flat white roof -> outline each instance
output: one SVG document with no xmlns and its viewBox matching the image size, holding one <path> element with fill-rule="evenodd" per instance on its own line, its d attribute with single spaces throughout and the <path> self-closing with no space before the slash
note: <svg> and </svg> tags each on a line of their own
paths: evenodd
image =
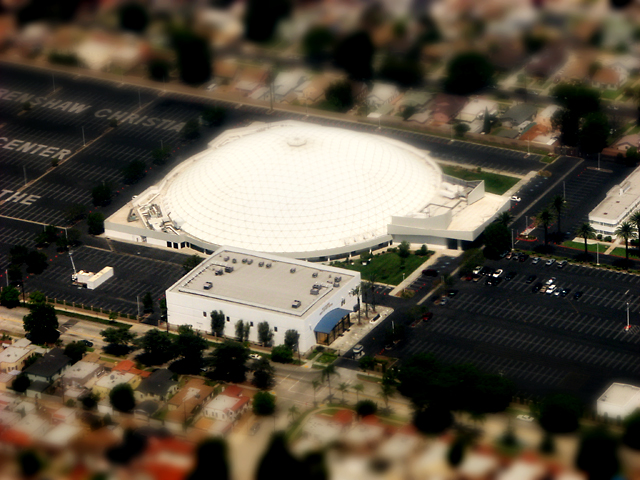
<svg viewBox="0 0 640 480">
<path fill-rule="evenodd" d="M 464 106 L 461 111 L 459 115 L 471 115 L 475 117 L 487 110 L 490 112 L 498 106 L 498 103 L 495 101 L 484 99 L 477 98 L 471 101 Z"/>
<path fill-rule="evenodd" d="M 269 254 L 259 253 L 232 247 L 222 247 L 168 289 L 170 291 L 210 298 L 226 302 L 303 317 L 312 312 L 321 301 L 332 295 L 339 286 L 359 276 L 358 272 L 338 268 Z M 318 293 L 312 295 L 311 291 L 314 286 L 318 286 Z M 293 307 L 295 300 L 300 302 L 299 306 Z M 226 267 L 233 268 L 231 272 L 225 271 Z"/>
<path fill-rule="evenodd" d="M 135 375 L 131 373 L 113 372 L 108 375 L 106 375 L 101 378 L 96 382 L 95 386 L 104 388 L 111 389 L 117 385 L 124 383 L 127 383 L 133 379 Z"/>
<path fill-rule="evenodd" d="M 83 361 L 79 361 L 69 368 L 61 375 L 65 378 L 83 378 L 101 368 L 101 365 L 96 363 Z"/>
<path fill-rule="evenodd" d="M 33 349 L 28 348 L 18 347 L 12 345 L 0 352 L 0 363 L 5 362 L 9 363 L 13 363 L 18 361 L 26 355 L 32 352 Z"/>
<path fill-rule="evenodd" d="M 238 399 L 240 398 L 227 396 L 223 394 L 220 394 L 206 404 L 205 408 L 213 409 L 223 411 L 227 409 L 231 409 L 235 404 L 242 400 Z"/>
<path fill-rule="evenodd" d="M 623 407 L 629 404 L 640 392 L 640 388 L 632 385 L 618 383 L 614 383 L 599 397 L 598 402 Z"/>
<path fill-rule="evenodd" d="M 589 220 L 613 224 L 617 224 L 630 214 L 640 199 L 640 168 L 637 168 L 625 179 L 623 183 L 614 187 L 608 192 L 606 197 L 597 207 L 593 209 L 589 215 Z"/>
</svg>

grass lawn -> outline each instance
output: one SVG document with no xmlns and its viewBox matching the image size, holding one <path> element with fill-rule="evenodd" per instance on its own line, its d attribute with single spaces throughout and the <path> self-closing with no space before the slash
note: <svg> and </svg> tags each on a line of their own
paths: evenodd
<svg viewBox="0 0 640 480">
<path fill-rule="evenodd" d="M 622 89 L 614 90 L 609 89 L 605 89 L 602 93 L 601 91 L 601 97 L 605 99 L 611 100 L 615 100 L 616 98 L 622 94 Z"/>
<path fill-rule="evenodd" d="M 100 360 L 107 361 L 107 362 L 116 363 L 120 361 L 120 359 L 116 359 L 109 357 L 100 357 Z"/>
<path fill-rule="evenodd" d="M 367 265 L 363 265 L 359 259 L 353 261 L 353 265 L 345 262 L 331 262 L 335 266 L 361 272 L 363 279 L 367 279 L 371 273 L 375 276 L 375 281 L 391 285 L 398 285 L 403 279 L 403 272 L 405 277 L 409 275 L 418 268 L 430 257 L 428 256 L 418 256 L 411 254 L 408 258 L 404 259 L 404 265 L 402 265 L 402 260 L 398 254 L 393 252 L 388 252 L 375 255 Z"/>
<path fill-rule="evenodd" d="M 485 188 L 487 192 L 499 195 L 504 193 L 517 183 L 520 179 L 515 177 L 485 172 L 479 172 L 454 166 L 444 165 L 441 167 L 443 172 L 448 175 L 465 180 L 485 180 Z"/>
<path fill-rule="evenodd" d="M 614 256 L 625 257 L 625 248 L 623 247 L 617 247 L 609 254 Z M 629 248 L 629 257 L 631 258 L 633 255 L 633 250 L 631 246 Z"/>
<path fill-rule="evenodd" d="M 584 242 L 566 241 L 562 245 L 566 247 L 578 249 L 584 252 Z M 590 252 L 597 252 L 597 244 L 588 244 L 586 249 Z M 604 251 L 609 247 L 606 245 L 600 245 L 599 250 L 600 253 L 604 253 Z"/>
<path fill-rule="evenodd" d="M 330 364 L 334 362 L 338 357 L 336 354 L 332 354 L 327 352 L 324 352 L 320 357 L 315 360 L 316 361 L 325 364 Z"/>
</svg>

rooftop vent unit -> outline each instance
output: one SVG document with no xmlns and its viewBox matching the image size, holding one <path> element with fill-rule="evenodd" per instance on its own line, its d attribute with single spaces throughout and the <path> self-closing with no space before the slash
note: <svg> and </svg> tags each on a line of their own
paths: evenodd
<svg viewBox="0 0 640 480">
<path fill-rule="evenodd" d="M 243 264 L 246 264 L 247 262 L 247 258 L 243 258 L 242 261 Z"/>
<path fill-rule="evenodd" d="M 237 263 L 237 259 L 235 258 L 233 258 L 232 261 L 233 264 Z"/>
<path fill-rule="evenodd" d="M 204 286 L 203 287 L 204 290 L 210 290 L 212 287 L 212 282 L 205 282 Z"/>
<path fill-rule="evenodd" d="M 252 264 L 254 260 L 252 259 L 247 259 L 247 264 L 250 265 Z"/>
<path fill-rule="evenodd" d="M 313 295 L 319 295 L 320 291 L 319 288 L 315 287 L 314 287 L 310 290 L 310 294 Z"/>
<path fill-rule="evenodd" d="M 218 276 L 223 275 L 224 271 L 222 268 L 216 268 L 215 271 L 215 275 Z"/>
<path fill-rule="evenodd" d="M 338 282 L 334 282 L 334 287 L 336 287 L 336 288 L 340 286 L 340 283 Z"/>
<path fill-rule="evenodd" d="M 272 263 L 267 263 L 266 266 L 266 268 L 270 268 L 272 267 Z"/>
<path fill-rule="evenodd" d="M 292 303 L 292 308 L 299 308 L 301 305 L 301 301 L 299 300 L 294 300 Z"/>
<path fill-rule="evenodd" d="M 234 271 L 234 267 L 232 266 L 226 266 L 225 268 L 225 272 L 230 273 Z"/>
<path fill-rule="evenodd" d="M 292 273 L 292 274 L 296 272 L 296 268 L 294 267 L 290 269 L 290 273 Z"/>
<path fill-rule="evenodd" d="M 229 256 L 225 256 L 224 259 L 225 262 L 229 260 L 230 257 Z"/>
<path fill-rule="evenodd" d="M 323 286 L 317 283 L 315 283 L 312 288 L 320 290 L 322 287 Z"/>
<path fill-rule="evenodd" d="M 262 261 L 258 263 L 259 268 L 260 267 L 263 267 L 265 263 L 265 262 Z"/>
<path fill-rule="evenodd" d="M 336 276 L 334 280 L 334 282 L 339 282 L 337 283 L 341 282 L 342 279 L 341 276 Z"/>
<path fill-rule="evenodd" d="M 317 278 L 318 276 L 318 272 L 313 272 L 312 275 L 313 278 Z"/>
</svg>

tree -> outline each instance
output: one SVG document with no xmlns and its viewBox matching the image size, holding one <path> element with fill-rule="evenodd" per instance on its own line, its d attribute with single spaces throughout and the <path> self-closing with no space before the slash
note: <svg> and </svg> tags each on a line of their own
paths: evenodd
<svg viewBox="0 0 640 480">
<path fill-rule="evenodd" d="M 583 222 L 576 231 L 576 235 L 584 239 L 585 257 L 588 253 L 587 240 L 590 239 L 595 238 L 596 234 L 595 230 L 592 225 L 588 222 Z"/>
<path fill-rule="evenodd" d="M 580 117 L 566 108 L 563 108 L 556 111 L 551 118 L 551 123 L 554 130 L 560 130 L 560 140 L 563 145 L 574 146 L 578 145 L 580 128 Z"/>
<path fill-rule="evenodd" d="M 353 107 L 354 102 L 351 84 L 347 81 L 333 82 L 325 91 L 326 104 L 330 109 L 341 112 L 345 112 Z"/>
<path fill-rule="evenodd" d="M 212 334 L 217 337 L 221 337 L 224 335 L 225 321 L 225 313 L 221 310 L 212 310 L 210 314 L 211 322 L 211 328 Z"/>
<path fill-rule="evenodd" d="M 26 267 L 27 273 L 40 274 L 48 267 L 47 256 L 44 252 L 34 251 L 29 252 L 26 259 Z"/>
<path fill-rule="evenodd" d="M 508 211 L 505 211 L 500 213 L 496 220 L 499 223 L 505 226 L 507 228 L 513 218 L 512 214 Z"/>
<path fill-rule="evenodd" d="M 398 247 L 398 255 L 402 258 L 408 258 L 410 255 L 410 245 L 408 241 L 404 240 L 405 241 L 402 241 Z"/>
<path fill-rule="evenodd" d="M 288 410 L 288 414 L 291 418 L 293 422 L 297 416 L 298 416 L 300 412 L 297 406 L 294 403 Z"/>
<path fill-rule="evenodd" d="M 242 321 L 244 320 L 238 320 L 235 325 L 235 330 L 236 338 L 239 342 L 243 342 L 246 341 L 245 336 L 245 327 L 244 329 L 245 322 Z"/>
<path fill-rule="evenodd" d="M 22 474 L 22 478 L 28 479 L 31 478 L 35 478 L 38 473 L 42 470 L 44 463 L 41 458 L 38 452 L 31 450 L 26 450 L 19 453 L 17 458 L 19 467 Z"/>
<path fill-rule="evenodd" d="M 275 397 L 271 394 L 265 391 L 259 391 L 254 395 L 253 400 L 253 413 L 258 416 L 267 416 L 272 415 L 275 411 Z"/>
<path fill-rule="evenodd" d="M 10 261 L 12 265 L 21 265 L 25 262 L 29 252 L 29 248 L 25 246 L 21 245 L 15 245 L 9 250 L 10 256 Z"/>
<path fill-rule="evenodd" d="M 290 329 L 285 332 L 284 343 L 287 346 L 293 351 L 297 349 L 299 344 L 299 336 L 298 330 Z"/>
<path fill-rule="evenodd" d="M 473 401 L 468 404 L 465 408 L 473 414 L 482 415 L 489 413 L 497 413 L 505 411 L 510 404 L 516 391 L 516 387 L 511 380 L 500 375 L 486 374 L 480 374 L 477 378 L 473 390 Z"/>
<path fill-rule="evenodd" d="M 460 137 L 464 137 L 464 136 L 470 129 L 469 125 L 465 123 L 456 123 L 453 127 L 456 136 Z"/>
<path fill-rule="evenodd" d="M 491 130 L 491 119 L 488 110 L 488 108 L 485 108 L 485 110 L 483 118 L 483 127 L 482 132 L 486 134 L 489 134 Z"/>
<path fill-rule="evenodd" d="M 640 158 L 637 147 L 633 146 L 635 147 L 630 147 L 626 152 L 625 154 L 626 158 L 626 163 L 629 165 L 636 165 Z"/>
<path fill-rule="evenodd" d="M 293 352 L 289 346 L 283 344 L 278 346 L 273 347 L 271 357 L 272 361 L 280 363 L 288 364 L 293 362 Z"/>
<path fill-rule="evenodd" d="M 388 55 L 380 68 L 379 74 L 380 78 L 387 80 L 404 88 L 417 87 L 423 83 L 424 75 L 424 71 L 419 60 L 410 56 L 400 57 L 393 55 Z"/>
<path fill-rule="evenodd" d="M 209 360 L 212 369 L 209 375 L 212 379 L 226 382 L 239 383 L 245 381 L 247 368 L 246 365 L 249 353 L 247 348 L 241 343 L 230 340 L 217 345 Z"/>
<path fill-rule="evenodd" d="M 614 232 L 617 237 L 625 241 L 625 254 L 627 263 L 629 259 L 628 248 L 628 244 L 630 239 L 636 238 L 637 234 L 635 227 L 630 221 L 625 221 L 618 226 Z"/>
<path fill-rule="evenodd" d="M 365 417 L 370 415 L 374 415 L 377 411 L 377 404 L 371 400 L 364 400 L 357 402 L 355 408 L 356 412 L 359 417 Z"/>
<path fill-rule="evenodd" d="M 356 384 L 351 388 L 355 391 L 356 395 L 356 403 L 360 402 L 359 401 L 359 394 L 363 392 L 364 390 L 364 385 L 360 383 Z"/>
<path fill-rule="evenodd" d="M 460 95 L 468 95 L 476 92 L 489 86 L 493 83 L 494 68 L 486 57 L 478 53 L 472 52 L 468 52 L 459 54 L 452 59 L 448 65 L 444 85 L 445 90 L 449 93 Z"/>
<path fill-rule="evenodd" d="M 190 255 L 183 263 L 183 268 L 186 274 L 187 273 L 191 271 L 191 270 L 201 263 L 204 259 L 201 257 L 197 255 Z"/>
<path fill-rule="evenodd" d="M 78 245 L 81 236 L 81 232 L 77 229 L 76 228 L 72 228 L 67 230 L 66 235 L 68 241 L 68 245 L 73 247 Z"/>
<path fill-rule="evenodd" d="M 135 184 L 145 176 L 145 170 L 146 166 L 144 161 L 140 160 L 132 160 L 122 169 L 123 179 L 124 183 L 128 185 Z"/>
<path fill-rule="evenodd" d="M 334 365 L 330 364 L 323 368 L 321 372 L 321 377 L 323 382 L 326 381 L 328 385 L 329 389 L 329 397 L 332 397 L 331 388 L 331 377 L 335 376 L 339 376 L 338 372 L 336 370 Z"/>
<path fill-rule="evenodd" d="M 559 236 L 561 233 L 561 218 L 564 211 L 566 207 L 566 203 L 565 199 L 563 195 L 557 195 L 552 199 L 550 207 L 554 210 L 555 214 L 555 218 L 557 219 L 557 232 Z"/>
<path fill-rule="evenodd" d="M 55 242 L 57 240 L 58 234 L 57 228 L 53 225 L 48 225 L 44 227 L 43 231 L 38 234 L 35 239 L 36 244 L 41 245 L 48 245 Z"/>
<path fill-rule="evenodd" d="M 84 409 L 87 410 L 92 410 L 96 408 L 99 400 L 99 398 L 96 394 L 92 393 L 88 393 L 90 394 L 85 395 L 81 398 L 81 402 Z"/>
<path fill-rule="evenodd" d="M 153 298 L 150 292 L 146 292 L 144 296 L 143 297 L 143 309 L 145 313 L 153 313 L 154 310 L 153 305 L 154 303 Z"/>
<path fill-rule="evenodd" d="M 362 30 L 353 33 L 339 42 L 334 51 L 334 61 L 337 66 L 345 71 L 351 80 L 365 81 L 371 79 L 373 74 L 372 64 L 375 48 L 367 31 Z"/>
<path fill-rule="evenodd" d="M 155 165 L 163 165 L 170 156 L 171 154 L 171 148 L 169 145 L 154 149 L 151 153 L 152 157 L 152 160 Z"/>
<path fill-rule="evenodd" d="M 586 114 L 580 131 L 579 138 L 579 145 L 582 153 L 591 154 L 599 153 L 607 146 L 609 134 L 611 128 L 609 120 L 605 114 L 598 112 Z"/>
<path fill-rule="evenodd" d="M 453 424 L 453 416 L 450 410 L 443 406 L 433 405 L 416 411 L 413 418 L 413 423 L 420 432 L 431 435 L 436 435 L 442 433 Z"/>
<path fill-rule="evenodd" d="M 257 324 L 258 331 L 258 339 L 262 346 L 266 347 L 270 346 L 273 339 L 274 334 L 270 327 L 268 322 L 264 321 Z"/>
<path fill-rule="evenodd" d="M 120 26 L 122 30 L 129 30 L 138 33 L 144 32 L 149 22 L 149 16 L 145 7 L 138 2 L 129 2 L 120 6 L 119 13 Z"/>
<path fill-rule="evenodd" d="M 511 245 L 511 235 L 507 227 L 501 223 L 494 222 L 486 227 L 484 231 L 485 248 L 484 253 L 485 257 L 490 258 L 498 258 L 499 254 L 510 249 Z"/>
<path fill-rule="evenodd" d="M 167 61 L 162 59 L 157 58 L 149 61 L 147 66 L 149 75 L 151 79 L 162 82 L 166 81 L 169 76 L 170 65 Z"/>
<path fill-rule="evenodd" d="M 590 113 L 596 112 L 600 111 L 600 95 L 598 90 L 588 87 L 583 84 L 578 84 L 560 83 L 552 89 L 551 96 L 555 97 L 560 106 L 580 118 Z"/>
<path fill-rule="evenodd" d="M 203 357 L 203 353 L 208 347 L 207 341 L 201 336 L 199 332 L 195 332 L 190 325 L 183 325 L 178 328 L 178 336 L 174 341 L 174 350 L 177 356 L 183 357 L 178 365 L 182 371 L 194 372 L 198 372 L 202 365 Z"/>
<path fill-rule="evenodd" d="M 255 366 L 253 375 L 252 384 L 258 388 L 265 390 L 272 388 L 275 383 L 274 377 L 275 371 L 273 367 L 267 358 L 263 357 L 257 361 Z"/>
<path fill-rule="evenodd" d="M 109 397 L 111 406 L 120 412 L 127 413 L 131 412 L 135 406 L 135 400 L 133 390 L 131 385 L 124 383 L 114 386 L 109 395 Z"/>
<path fill-rule="evenodd" d="M 101 235 L 104 231 L 104 222 L 105 218 L 103 214 L 99 212 L 92 212 L 87 216 L 88 233 L 91 235 Z"/>
<path fill-rule="evenodd" d="M 361 370 L 365 371 L 369 370 L 373 370 L 375 368 L 376 362 L 374 357 L 365 355 L 361 357 L 358 361 L 358 365 Z"/>
<path fill-rule="evenodd" d="M 288 17 L 291 11 L 292 6 L 290 0 L 249 0 L 246 5 L 244 21 L 245 31 L 245 38 L 253 42 L 262 43 L 270 41 L 275 35 L 279 22 L 284 18 Z"/>
<path fill-rule="evenodd" d="M 180 133 L 185 140 L 194 140 L 200 136 L 200 122 L 196 119 L 191 119 L 186 122 L 183 127 Z"/>
<path fill-rule="evenodd" d="M 569 395 L 561 394 L 556 394 L 544 398 L 540 405 L 535 406 L 535 413 L 541 426 L 545 431 L 556 434 L 561 433 L 571 433 L 577 430 L 579 425 L 578 421 L 582 414 L 582 405 L 579 400 Z"/>
<path fill-rule="evenodd" d="M 67 344 L 64 350 L 64 355 L 70 358 L 73 364 L 74 364 L 81 360 L 86 352 L 87 351 L 87 347 L 84 342 L 78 341 Z"/>
<path fill-rule="evenodd" d="M 302 464 L 290 452 L 283 432 L 279 432 L 273 435 L 270 443 L 260 461 L 254 479 L 257 480 L 272 480 L 276 478 L 293 479 L 309 478 L 309 473 L 302 472 Z"/>
<path fill-rule="evenodd" d="M 9 309 L 17 307 L 20 303 L 20 294 L 19 290 L 12 285 L 2 288 L 0 295 L 0 305 Z"/>
<path fill-rule="evenodd" d="M 148 365 L 153 365 L 162 364 L 176 357 L 172 336 L 167 332 L 156 329 L 149 329 L 138 341 L 138 346 L 143 349 L 142 362 Z"/>
<path fill-rule="evenodd" d="M 15 379 L 12 383 L 11 387 L 15 392 L 20 393 L 24 393 L 29 387 L 31 383 L 29 377 L 23 373 L 15 378 Z"/>
<path fill-rule="evenodd" d="M 215 470 L 215 476 L 216 480 L 230 480 L 230 470 L 227 449 L 225 441 L 219 438 L 210 438 L 203 441 L 198 447 L 196 454 L 196 465 L 194 469 L 186 478 L 186 480 L 207 480 L 211 479 L 212 474 Z"/>
<path fill-rule="evenodd" d="M 405 107 L 401 114 L 402 118 L 406 121 L 418 112 L 418 108 L 412 105 L 410 105 Z"/>
<path fill-rule="evenodd" d="M 201 117 L 204 123 L 209 127 L 214 126 L 220 126 L 224 122 L 226 115 L 226 110 L 221 107 L 216 106 L 214 107 L 208 107 L 203 110 Z"/>
<path fill-rule="evenodd" d="M 548 228 L 554 220 L 554 215 L 548 207 L 545 207 L 535 218 L 537 224 L 542 225 L 544 229 L 544 239 L 545 247 L 548 243 Z"/>
<path fill-rule="evenodd" d="M 127 326 L 121 326 L 119 327 L 110 327 L 100 332 L 100 334 L 103 338 L 105 342 L 109 344 L 106 349 L 117 355 L 120 355 L 128 352 L 131 344 L 134 340 L 136 336 L 135 334 L 131 332 Z"/>
<path fill-rule="evenodd" d="M 626 446 L 632 449 L 636 450 L 640 450 L 640 411 L 636 410 L 636 411 L 627 417 L 624 422 L 624 432 L 622 438 L 622 443 Z"/>
<path fill-rule="evenodd" d="M 312 64 L 316 64 L 326 60 L 335 41 L 335 36 L 331 30 L 328 27 L 321 25 L 310 28 L 305 34 L 302 39 L 302 48 L 308 61 Z"/>
<path fill-rule="evenodd" d="M 576 459 L 576 467 L 586 473 L 589 480 L 610 480 L 619 472 L 619 462 L 617 453 L 618 449 L 618 441 L 603 427 L 597 427 L 586 433 L 581 440 Z"/>
<path fill-rule="evenodd" d="M 33 305 L 42 305 L 46 303 L 46 296 L 41 292 L 37 290 L 29 294 L 29 303 Z"/>
<path fill-rule="evenodd" d="M 59 337 L 57 316 L 53 306 L 45 303 L 37 303 L 28 305 L 30 312 L 23 318 L 24 330 L 31 334 L 32 342 L 37 344 L 46 343 L 54 343 Z"/>
<path fill-rule="evenodd" d="M 344 396 L 344 394 L 348 391 L 349 387 L 348 383 L 344 382 L 341 382 L 338 386 L 338 390 L 341 392 L 342 396 L 342 403 L 345 403 Z"/>
<path fill-rule="evenodd" d="M 450 448 L 447 454 L 447 460 L 450 466 L 456 468 L 461 464 L 464 458 L 466 447 L 467 441 L 460 436 L 455 439 Z"/>
<path fill-rule="evenodd" d="M 92 199 L 94 206 L 104 206 L 110 203 L 111 198 L 112 194 L 112 190 L 110 184 L 106 182 L 103 182 L 92 189 Z"/>
<path fill-rule="evenodd" d="M 184 83 L 192 85 L 197 85 L 209 80 L 212 74 L 212 56 L 207 41 L 190 31 L 185 29 L 178 29 L 172 33 L 172 44 L 176 52 L 177 64 L 181 79 Z"/>
</svg>

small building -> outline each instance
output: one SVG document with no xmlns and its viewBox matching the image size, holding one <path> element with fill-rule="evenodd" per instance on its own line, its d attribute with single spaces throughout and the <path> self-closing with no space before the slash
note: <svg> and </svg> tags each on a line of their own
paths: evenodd
<svg viewBox="0 0 640 480">
<path fill-rule="evenodd" d="M 249 409 L 250 403 L 250 397 L 242 395 L 242 389 L 235 386 L 231 386 L 226 388 L 224 392 L 220 394 L 206 404 L 203 410 L 203 414 L 208 417 L 213 418 L 217 420 L 236 421 L 245 411 Z"/>
<path fill-rule="evenodd" d="M 136 417 L 144 419 L 152 417 L 160 408 L 160 404 L 153 400 L 144 400 L 136 405 L 134 410 L 134 414 Z"/>
<path fill-rule="evenodd" d="M 640 388 L 632 385 L 619 383 L 613 383 L 597 400 L 596 410 L 598 415 L 602 417 L 617 420 L 622 420 L 635 411 L 640 405 Z"/>
<path fill-rule="evenodd" d="M 36 361 L 25 370 L 24 372 L 32 382 L 39 381 L 50 383 L 54 381 L 62 375 L 65 370 L 70 366 L 71 359 L 64 354 L 62 349 L 58 348 L 54 348 Z"/>
<path fill-rule="evenodd" d="M 50 423 L 46 420 L 33 413 L 29 413 L 16 424 L 13 429 L 25 434 L 34 440 L 44 435 L 51 427 Z"/>
<path fill-rule="evenodd" d="M 51 419 L 52 423 L 57 424 L 63 423 L 68 424 L 72 423 L 76 417 L 76 410 L 72 408 L 62 407 L 54 412 Z"/>
<path fill-rule="evenodd" d="M 567 54 L 565 48 L 561 45 L 555 44 L 551 44 L 536 55 L 534 55 L 525 68 L 526 73 L 531 76 L 545 79 L 549 78 L 563 66 L 567 59 Z"/>
<path fill-rule="evenodd" d="M 281 72 L 275 77 L 273 83 L 274 101 L 282 101 L 286 96 L 290 94 L 307 80 L 307 73 L 301 70 L 293 70 L 295 71 Z"/>
<path fill-rule="evenodd" d="M 613 144 L 611 148 L 616 150 L 622 153 L 626 153 L 629 148 L 634 147 L 638 149 L 640 146 L 640 134 L 633 134 L 624 136 L 618 140 Z"/>
<path fill-rule="evenodd" d="M 549 105 L 536 115 L 536 123 L 550 130 L 552 129 L 552 121 L 553 115 L 561 108 L 557 105 Z"/>
<path fill-rule="evenodd" d="M 35 355 L 35 349 L 26 347 L 9 346 L 0 352 L 0 371 L 4 372 L 8 372 L 16 370 L 22 370 L 27 360 Z"/>
<path fill-rule="evenodd" d="M 65 387 L 81 387 L 92 388 L 95 381 L 104 371 L 104 367 L 101 365 L 96 363 L 84 361 L 79 361 L 68 368 L 62 376 L 62 382 Z"/>
<path fill-rule="evenodd" d="M 440 93 L 434 98 L 431 120 L 436 123 L 446 124 L 455 118 L 466 104 L 468 100 L 467 97 Z"/>
<path fill-rule="evenodd" d="M 396 85 L 376 82 L 366 98 L 366 104 L 374 108 L 378 108 L 389 103 L 395 99 L 400 93 Z"/>
<path fill-rule="evenodd" d="M 537 107 L 523 103 L 521 104 L 515 105 L 508 109 L 504 114 L 499 117 L 499 119 L 503 124 L 505 126 L 513 128 L 518 128 L 525 122 L 533 120 L 537 112 Z"/>
<path fill-rule="evenodd" d="M 458 115 L 459 120 L 470 123 L 476 120 L 480 120 L 484 119 L 485 113 L 488 112 L 489 116 L 496 115 L 498 112 L 498 103 L 494 101 L 480 98 L 475 98 L 464 106 Z"/>
<path fill-rule="evenodd" d="M 401 111 L 409 107 L 420 108 L 424 107 L 430 102 L 434 95 L 425 91 L 408 91 L 399 99 L 398 99 L 396 103 Z"/>
<path fill-rule="evenodd" d="M 202 407 L 214 394 L 214 387 L 207 386 L 204 379 L 196 378 L 191 378 L 172 398 L 168 400 L 167 405 L 169 412 L 167 413 L 166 420 L 180 425 L 190 417 L 196 408 Z"/>
<path fill-rule="evenodd" d="M 8 391 L 6 390 L 12 385 L 13 381 L 15 378 L 15 376 L 8 373 L 0 373 L 0 392 Z"/>
<path fill-rule="evenodd" d="M 166 401 L 168 397 L 176 393 L 178 389 L 178 382 L 173 379 L 174 373 L 167 369 L 158 369 L 148 377 L 142 380 L 140 384 L 134 393 L 137 402 L 141 402 L 148 400 Z"/>
<path fill-rule="evenodd" d="M 105 375 L 96 382 L 92 389 L 93 393 L 101 398 L 106 398 L 114 387 L 121 384 L 128 384 L 135 390 L 141 382 L 141 378 L 137 375 L 132 373 L 114 372 L 109 373 L 111 374 Z"/>
<path fill-rule="evenodd" d="M 141 377 L 142 378 L 146 378 L 150 376 L 151 372 L 143 370 L 138 369 L 133 361 L 129 360 L 123 360 L 117 364 L 113 367 L 112 372 L 132 373 Z"/>
</svg>

